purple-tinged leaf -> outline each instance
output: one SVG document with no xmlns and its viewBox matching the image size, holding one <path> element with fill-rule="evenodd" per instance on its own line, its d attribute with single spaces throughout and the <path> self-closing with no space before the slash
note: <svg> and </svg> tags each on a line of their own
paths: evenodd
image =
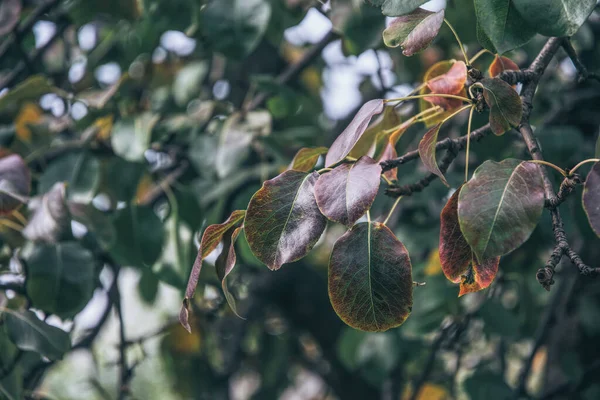
<svg viewBox="0 0 600 400">
<path fill-rule="evenodd" d="M 495 278 L 498 268 L 500 257 L 493 257 L 480 264 L 474 256 L 473 252 L 463 235 L 460 229 L 458 214 L 458 201 L 462 186 L 456 190 L 447 203 L 441 213 L 439 256 L 442 265 L 442 269 L 447 279 L 454 283 L 460 283 L 460 288 L 459 297 L 464 294 L 478 291 L 487 288 Z"/>
<path fill-rule="evenodd" d="M 486 102 L 490 109 L 490 113 L 489 120 L 492 131 L 497 135 L 501 135 L 513 127 L 517 127 L 520 123 L 522 116 L 522 103 L 520 97 L 517 93 L 509 84 L 498 78 L 485 78 L 480 81 L 483 87 L 483 94 Z"/>
<path fill-rule="evenodd" d="M 499 75 L 503 72 L 508 70 L 519 71 L 518 65 L 509 58 L 502 56 L 496 55 L 492 62 L 489 66 L 488 70 L 489 76 L 493 78 Z"/>
<path fill-rule="evenodd" d="M 21 0 L 4 0 L 0 2 L 0 36 L 4 36 L 12 31 L 19 21 L 20 16 L 22 7 L 21 4 Z"/>
<path fill-rule="evenodd" d="M 447 186 L 449 185 L 437 164 L 436 155 L 436 147 L 439 131 L 441 127 L 441 122 L 433 127 L 424 135 L 419 144 L 418 148 L 421 160 L 427 169 L 432 173 L 438 176 L 443 183 Z"/>
<path fill-rule="evenodd" d="M 230 292 L 227 285 L 226 279 L 235 266 L 236 262 L 235 242 L 243 227 L 239 227 L 235 228 L 230 228 L 223 237 L 223 250 L 217 259 L 215 265 L 217 275 L 221 283 L 223 292 L 228 303 L 231 309 L 238 317 L 243 318 L 238 314 L 235 298 Z"/>
<path fill-rule="evenodd" d="M 251 250 L 257 258 L 272 270 L 278 270 L 283 264 L 294 262 L 305 256 L 317 242 L 326 227 L 327 220 L 321 213 L 315 200 L 314 187 L 319 176 L 316 172 L 307 174 L 297 171 L 286 171 L 278 176 L 265 182 L 260 190 L 255 193 L 249 204 L 244 224 L 247 240 Z"/>
<path fill-rule="evenodd" d="M 583 194 L 583 206 L 592 228 L 600 238 L 600 163 L 595 163 L 593 166 L 586 179 Z"/>
<path fill-rule="evenodd" d="M 530 236 L 537 224 L 544 208 L 544 190 L 541 171 L 537 164 L 511 159 L 507 159 L 501 162 L 486 161 L 476 170 L 472 179 L 463 186 L 459 196 L 458 212 L 461 231 L 480 262 L 509 253 L 522 245 Z"/>
<path fill-rule="evenodd" d="M 362 106 L 346 129 L 339 135 L 332 145 L 327 154 L 326 159 L 326 166 L 330 166 L 343 160 L 351 151 L 367 128 L 372 117 L 383 112 L 385 102 L 381 99 L 375 99 L 366 103 Z"/>
<path fill-rule="evenodd" d="M 317 162 L 320 156 L 327 153 L 328 149 L 327 147 L 316 147 L 314 148 L 303 148 L 298 151 L 294 157 L 288 169 L 304 172 L 308 172 L 312 170 Z"/>
<path fill-rule="evenodd" d="M 71 218 L 66 201 L 66 185 L 62 182 L 56 182 L 50 190 L 42 196 L 34 198 L 29 202 L 29 206 L 33 211 L 33 215 L 28 223 L 22 231 L 23 236 L 29 240 L 34 241 L 50 243 L 56 243 L 65 238 L 71 236 Z"/>
<path fill-rule="evenodd" d="M 189 324 L 189 318 L 190 302 L 196 289 L 202 266 L 203 261 L 212 251 L 216 249 L 218 245 L 222 240 L 224 235 L 232 228 L 241 224 L 246 213 L 244 210 L 237 210 L 232 212 L 229 218 L 223 224 L 214 224 L 207 227 L 203 234 L 197 256 L 191 271 L 186 290 L 185 296 L 179 317 L 180 322 L 185 329 L 191 333 L 191 328 Z"/>
<path fill-rule="evenodd" d="M 384 331 L 402 324 L 411 312 L 412 306 L 412 268 L 408 252 L 404 246 L 385 225 L 377 222 L 359 223 L 337 240 L 332 251 L 329 267 L 329 295 L 333 308 L 343 321 L 354 328 L 366 331 Z"/>
<path fill-rule="evenodd" d="M 24 203 L 28 201 L 27 195 L 29 195 L 31 182 L 29 170 L 20 156 L 16 155 L 10 155 L 0 159 L 0 215 L 10 214 L 14 210 L 18 208 Z"/>
<path fill-rule="evenodd" d="M 357 159 L 365 155 L 367 155 L 375 159 L 377 158 L 382 149 L 378 149 L 379 141 L 385 137 L 386 141 L 390 134 L 388 131 L 399 126 L 402 121 L 396 111 L 394 106 L 386 106 L 381 114 L 365 131 L 347 156 Z"/>
<path fill-rule="evenodd" d="M 444 10 L 432 12 L 419 8 L 410 13 L 399 17 L 393 20 L 389 26 L 383 31 L 383 40 L 387 47 L 395 47 L 402 46 L 404 56 L 411 56 L 429 46 L 438 33 L 444 20 Z"/>
<path fill-rule="evenodd" d="M 343 164 L 320 176 L 315 186 L 315 197 L 319 208 L 323 214 L 331 220 L 351 227 L 371 206 L 377 194 L 380 184 L 381 167 L 378 162 L 367 156 L 363 156 L 354 164 Z"/>
</svg>

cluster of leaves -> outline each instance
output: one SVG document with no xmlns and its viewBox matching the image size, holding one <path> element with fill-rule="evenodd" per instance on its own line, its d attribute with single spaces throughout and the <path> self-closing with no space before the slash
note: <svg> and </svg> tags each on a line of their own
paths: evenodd
<svg viewBox="0 0 600 400">
<path fill-rule="evenodd" d="M 246 211 L 235 211 L 226 223 L 209 227 L 202 239 L 180 316 L 181 323 L 190 331 L 188 313 L 203 261 L 221 239 L 227 244 L 217 262 L 217 272 L 227 294 L 224 280 L 235 264 L 234 241 L 242 229 L 255 256 L 272 270 L 276 270 L 307 255 L 325 231 L 327 219 L 350 228 L 333 246 L 329 264 L 329 296 L 334 310 L 349 326 L 366 331 L 384 331 L 403 323 L 412 310 L 412 267 L 406 248 L 382 222 L 372 221 L 369 212 L 383 179 L 389 183 L 397 177 L 396 168 L 384 174 L 379 163 L 396 157 L 395 144 L 405 130 L 419 122 L 431 127 L 421 138 L 418 150 L 424 166 L 449 186 L 436 160 L 436 145 L 443 124 L 464 110 L 470 109 L 467 143 L 470 139 L 473 111 L 489 110 L 490 129 L 497 135 L 502 135 L 521 122 L 523 108 L 517 91 L 497 76 L 506 71 L 519 69 L 510 58 L 496 55 L 488 70 L 488 78 L 467 65 L 470 61 L 463 48 L 465 61 L 442 61 L 432 66 L 414 96 L 389 100 L 375 99 L 364 104 L 347 127 L 329 148 L 306 148 L 299 151 L 288 170 L 268 181 L 253 196 Z M 443 271 L 449 280 L 460 285 L 459 296 L 487 288 L 497 274 L 501 257 L 517 249 L 529 238 L 540 219 L 545 203 L 544 185 L 540 166 L 532 162 L 506 158 L 503 162 L 485 161 L 469 180 L 468 168 L 464 183 L 453 194 L 441 214 L 440 257 Z M 384 42 L 391 47 L 402 46 L 404 55 L 410 56 L 429 46 L 444 23 L 444 10 L 432 12 L 417 7 L 424 2 L 387 1 L 376 2 L 386 15 L 399 15 L 383 33 Z M 584 205 L 592 225 L 597 229 L 599 200 L 596 164 L 586 182 Z M 390 102 L 399 103 L 420 98 L 421 112 L 402 123 Z M 324 168 L 314 172 L 315 165 L 325 153 Z M 495 7 L 493 18 L 501 18 L 504 9 Z M 370 125 L 371 119 L 381 114 L 381 121 Z M 237 314 L 232 295 L 226 297 Z M 581 4 L 574 8 L 584 14 Z M 366 214 L 368 220 L 356 223 Z M 586 7 L 585 17 L 592 11 Z"/>
</svg>

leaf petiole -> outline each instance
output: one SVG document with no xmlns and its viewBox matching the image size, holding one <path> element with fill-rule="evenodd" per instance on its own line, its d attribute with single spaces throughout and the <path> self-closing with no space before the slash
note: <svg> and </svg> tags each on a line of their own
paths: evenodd
<svg viewBox="0 0 600 400">
<path fill-rule="evenodd" d="M 395 102 L 403 102 L 409 100 L 418 99 L 428 97 L 433 97 L 446 98 L 457 99 L 468 103 L 472 103 L 472 100 L 462 96 L 445 94 L 441 94 L 429 93 L 431 94 L 417 95 L 412 95 L 400 98 L 388 99 L 383 100 L 384 103 Z"/>
<path fill-rule="evenodd" d="M 448 26 L 454 35 L 456 40 L 458 43 L 464 58 L 467 65 L 470 65 L 470 62 L 463 45 L 457 33 L 447 19 L 444 19 L 445 24 Z"/>
<path fill-rule="evenodd" d="M 487 53 L 493 55 L 495 54 L 486 49 L 482 49 L 471 58 L 470 61 L 472 63 L 474 62 L 483 55 Z"/>
<path fill-rule="evenodd" d="M 561 173 L 564 177 L 567 177 L 568 175 L 566 171 L 552 163 L 542 160 L 530 160 L 526 162 L 528 162 L 543 165 L 550 167 Z"/>
<path fill-rule="evenodd" d="M 576 165 L 576 166 L 569 170 L 569 174 L 567 175 L 572 176 L 575 172 L 575 171 L 585 164 L 587 163 L 596 162 L 600 162 L 600 159 L 588 159 L 583 161 L 582 161 Z"/>
<path fill-rule="evenodd" d="M 399 202 L 402 198 L 402 196 L 399 196 L 394 203 L 391 208 L 386 218 L 383 223 L 385 225 L 387 225 L 387 223 L 393 214 Z"/>
</svg>

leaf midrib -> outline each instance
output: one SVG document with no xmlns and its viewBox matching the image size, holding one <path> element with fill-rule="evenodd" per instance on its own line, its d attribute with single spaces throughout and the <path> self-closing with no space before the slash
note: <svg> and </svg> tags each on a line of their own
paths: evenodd
<svg viewBox="0 0 600 400">
<path fill-rule="evenodd" d="M 375 305 L 374 305 L 372 285 L 371 272 L 371 234 L 372 224 L 369 220 L 368 225 L 367 239 L 368 249 L 368 272 L 369 292 L 369 296 L 371 304 L 371 308 L 373 313 L 373 319 L 375 323 L 377 330 L 380 330 L 379 325 L 376 316 Z"/>
<path fill-rule="evenodd" d="M 284 224 L 282 228 L 281 233 L 278 240 L 276 250 L 277 250 L 276 255 L 276 259 L 279 254 L 281 241 L 285 232 L 293 211 L 301 189 L 305 183 L 308 178 L 313 174 L 309 173 L 303 178 L 301 182 L 298 186 L 289 210 L 288 215 Z"/>
<path fill-rule="evenodd" d="M 5 309 L 2 311 L 7 312 L 16 318 L 20 320 L 37 332 L 51 344 L 54 348 L 60 352 L 60 346 L 54 342 L 50 336 L 49 336 L 42 330 L 37 326 L 29 321 L 29 320 L 20 314 L 8 309 Z"/>
</svg>

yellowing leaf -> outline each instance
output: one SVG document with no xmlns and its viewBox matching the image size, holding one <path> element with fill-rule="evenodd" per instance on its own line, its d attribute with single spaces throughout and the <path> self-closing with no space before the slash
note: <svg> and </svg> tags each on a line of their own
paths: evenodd
<svg viewBox="0 0 600 400">
<path fill-rule="evenodd" d="M 145 198 L 153 187 L 154 187 L 154 183 L 151 176 L 149 174 L 145 174 L 141 179 L 137 187 L 135 198 L 137 204 L 143 204 Z"/>
<path fill-rule="evenodd" d="M 94 126 L 98 128 L 99 130 L 97 135 L 98 139 L 102 140 L 106 140 L 110 139 L 110 137 L 112 130 L 114 120 L 114 116 L 112 114 L 104 117 L 100 117 L 94 122 Z"/>
<path fill-rule="evenodd" d="M 188 354 L 199 353 L 202 347 L 201 329 L 194 329 L 192 333 L 188 333 L 180 324 L 176 324 L 171 327 L 167 336 L 167 344 L 174 353 Z M 190 320 L 192 325 L 195 325 L 195 319 L 193 316 Z"/>
<path fill-rule="evenodd" d="M 437 275 L 442 273 L 442 265 L 441 263 L 439 249 L 434 249 L 436 250 L 432 250 L 428 258 L 427 266 L 426 266 L 424 271 L 426 276 L 432 276 Z"/>
<path fill-rule="evenodd" d="M 451 397 L 447 390 L 443 387 L 439 385 L 429 383 L 425 383 L 421 388 L 415 400 L 447 400 L 451 399 Z M 408 388 L 403 392 L 402 400 L 408 400 L 412 398 L 412 388 Z"/>
<path fill-rule="evenodd" d="M 18 138 L 25 142 L 31 142 L 31 138 L 32 134 L 30 129 L 30 125 L 34 125 L 40 122 L 42 118 L 42 111 L 39 106 L 33 103 L 25 103 L 21 109 L 15 120 L 16 132 Z"/>
</svg>

